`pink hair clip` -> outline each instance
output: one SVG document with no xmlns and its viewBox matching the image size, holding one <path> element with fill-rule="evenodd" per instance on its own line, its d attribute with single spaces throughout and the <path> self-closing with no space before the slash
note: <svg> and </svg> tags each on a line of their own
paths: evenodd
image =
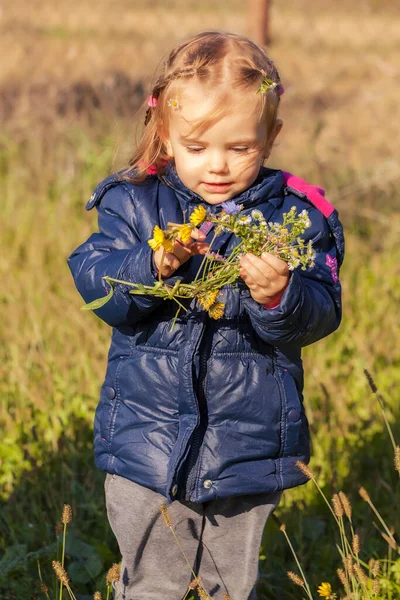
<svg viewBox="0 0 400 600">
<path fill-rule="evenodd" d="M 153 95 L 150 95 L 147 103 L 150 108 L 155 108 L 157 105 L 158 101 L 157 97 L 156 99 Z"/>
<path fill-rule="evenodd" d="M 279 96 L 283 95 L 285 90 L 284 91 L 284 87 L 280 84 L 277 86 L 277 90 L 278 96 Z"/>
</svg>

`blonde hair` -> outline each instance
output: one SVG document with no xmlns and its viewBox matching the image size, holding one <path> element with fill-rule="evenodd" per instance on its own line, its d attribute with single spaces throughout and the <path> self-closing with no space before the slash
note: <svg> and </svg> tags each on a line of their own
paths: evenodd
<svg viewBox="0 0 400 600">
<path fill-rule="evenodd" d="M 278 113 L 280 78 L 276 67 L 264 50 L 245 37 L 233 33 L 215 32 L 203 32 L 179 45 L 171 51 L 155 83 L 150 98 L 154 101 L 147 108 L 144 128 L 136 149 L 130 161 L 130 168 L 124 173 L 124 178 L 136 182 L 144 181 L 149 166 L 155 165 L 157 174 L 161 174 L 169 158 L 163 138 L 168 126 L 170 109 L 167 102 L 173 95 L 174 87 L 177 83 L 181 86 L 183 82 L 194 80 L 217 89 L 222 87 L 223 91 L 208 115 L 199 122 L 192 123 L 194 130 L 203 131 L 222 118 L 227 111 L 226 97 L 230 93 L 240 91 L 244 93 L 254 90 L 254 102 L 260 104 L 260 119 L 265 117 L 267 129 L 267 139 L 275 127 Z M 265 78 L 276 84 L 268 92 L 256 94 Z"/>
</svg>

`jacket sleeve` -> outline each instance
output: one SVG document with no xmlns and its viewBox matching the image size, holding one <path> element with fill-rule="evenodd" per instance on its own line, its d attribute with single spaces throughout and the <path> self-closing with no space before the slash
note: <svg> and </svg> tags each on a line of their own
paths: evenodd
<svg viewBox="0 0 400 600">
<path fill-rule="evenodd" d="M 315 266 L 304 271 L 297 269 L 292 272 L 289 284 L 285 290 L 278 307 L 266 309 L 252 298 L 248 289 L 242 293 L 246 296 L 243 301 L 256 333 L 267 343 L 277 346 L 293 345 L 300 347 L 310 344 L 328 335 L 337 329 L 341 320 L 341 288 L 338 276 L 338 267 L 342 261 L 343 241 L 341 223 L 336 219 L 335 235 L 331 230 L 326 219 L 316 208 L 308 210 L 312 226 L 307 237 L 307 232 L 302 236 L 307 242 L 311 239 L 316 253 Z M 341 241 L 338 248 L 337 240 L 339 236 Z"/>
<path fill-rule="evenodd" d="M 135 216 L 131 198 L 125 186 L 121 184 L 108 190 L 97 205 L 99 232 L 92 235 L 69 256 L 68 261 L 77 289 L 86 303 L 106 295 L 107 285 L 103 278 L 107 276 L 118 279 L 151 286 L 157 281 L 153 267 L 153 253 L 147 241 L 140 240 L 134 220 Z M 94 311 L 100 318 L 110 325 L 116 327 L 133 324 L 158 307 L 164 300 L 153 296 L 128 294 L 132 287 L 116 284 L 112 298 L 102 307 Z"/>
</svg>

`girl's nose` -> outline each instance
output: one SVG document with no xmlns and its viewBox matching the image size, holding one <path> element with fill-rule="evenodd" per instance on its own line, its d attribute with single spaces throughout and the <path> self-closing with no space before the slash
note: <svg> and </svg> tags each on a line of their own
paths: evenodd
<svg viewBox="0 0 400 600">
<path fill-rule="evenodd" d="M 228 166 L 225 154 L 221 153 L 212 153 L 209 158 L 208 168 L 209 172 L 216 173 L 224 173 L 228 171 Z"/>
</svg>

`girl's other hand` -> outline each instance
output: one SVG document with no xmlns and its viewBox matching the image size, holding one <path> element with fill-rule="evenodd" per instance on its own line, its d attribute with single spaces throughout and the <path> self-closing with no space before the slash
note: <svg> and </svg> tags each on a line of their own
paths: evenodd
<svg viewBox="0 0 400 600">
<path fill-rule="evenodd" d="M 273 307 L 278 304 L 289 281 L 291 275 L 286 262 L 275 256 L 269 253 L 265 253 L 258 257 L 250 253 L 242 257 L 240 261 L 241 267 L 240 272 L 240 276 L 249 288 L 252 298 L 260 304 Z"/>
<path fill-rule="evenodd" d="M 154 252 L 154 261 L 157 269 L 161 274 L 161 278 L 167 278 L 173 275 L 174 272 L 191 257 L 198 254 L 202 255 L 206 254 L 209 248 L 209 244 L 205 243 L 206 235 L 197 229 L 193 229 L 192 238 L 189 242 L 185 243 L 176 240 L 173 252 L 166 252 L 163 260 L 164 249 L 161 248 Z M 163 263 L 161 268 L 161 262 Z"/>
</svg>

